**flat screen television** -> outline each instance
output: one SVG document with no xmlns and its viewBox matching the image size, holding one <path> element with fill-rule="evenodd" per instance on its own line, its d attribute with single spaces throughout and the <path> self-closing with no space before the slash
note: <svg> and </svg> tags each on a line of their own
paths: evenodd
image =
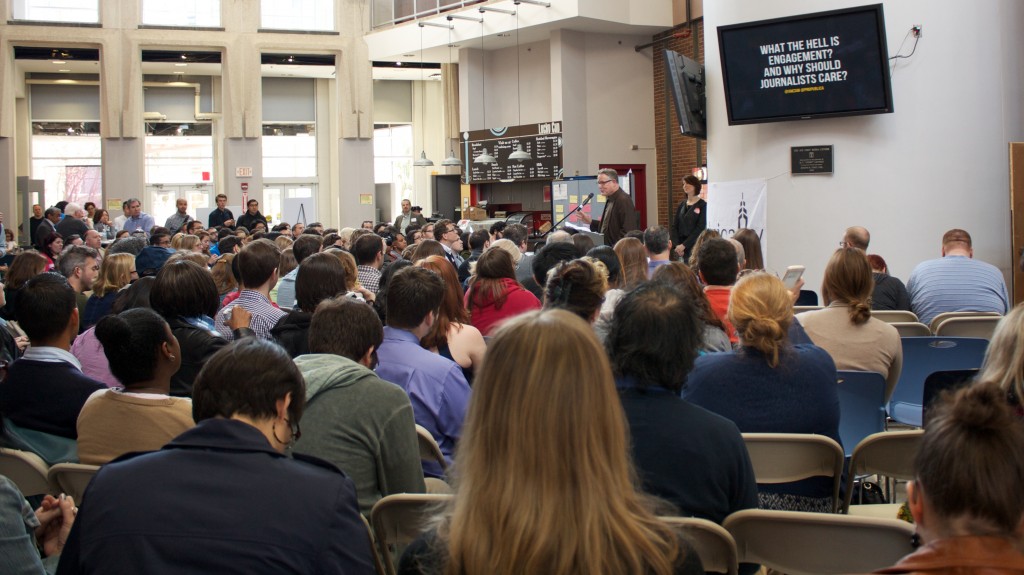
<svg viewBox="0 0 1024 575">
<path fill-rule="evenodd" d="M 882 4 L 866 6 L 717 27 L 729 124 L 734 125 L 894 112 Z"/>
<path fill-rule="evenodd" d="M 695 61 L 671 50 L 664 50 L 664 56 L 666 77 L 672 94 L 681 133 L 685 135 L 703 138 L 707 138 L 706 123 L 706 112 L 704 67 Z"/>
</svg>

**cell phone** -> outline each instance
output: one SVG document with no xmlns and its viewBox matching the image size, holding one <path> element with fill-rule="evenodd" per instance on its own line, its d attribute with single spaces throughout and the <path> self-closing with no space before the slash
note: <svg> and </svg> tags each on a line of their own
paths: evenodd
<svg viewBox="0 0 1024 575">
<path fill-rule="evenodd" d="M 802 276 L 805 270 L 805 266 L 801 265 L 792 265 L 787 268 L 782 281 L 787 289 L 792 289 Z"/>
</svg>

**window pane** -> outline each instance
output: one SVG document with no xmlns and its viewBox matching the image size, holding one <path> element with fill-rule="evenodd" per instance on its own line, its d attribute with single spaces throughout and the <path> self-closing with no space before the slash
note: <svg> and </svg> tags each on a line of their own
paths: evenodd
<svg viewBox="0 0 1024 575">
<path fill-rule="evenodd" d="M 220 0 L 177 0 L 171 3 L 164 0 L 143 0 L 142 24 L 151 25 L 199 27 L 220 27 Z"/>
<path fill-rule="evenodd" d="M 32 140 L 32 178 L 45 181 L 44 197 L 40 203 L 48 207 L 62 200 L 84 204 L 88 201 L 92 201 L 99 205 L 101 200 L 101 182 L 100 178 L 101 152 L 101 138 L 97 135 L 62 136 L 52 135 L 33 135 Z"/>
<path fill-rule="evenodd" d="M 264 135 L 262 142 L 263 150 L 263 177 L 268 178 L 283 178 L 316 177 L 316 138 L 312 135 L 305 134 L 300 132 L 295 135 L 278 135 L 272 136 Z"/>
<path fill-rule="evenodd" d="M 145 140 L 145 160 L 146 180 L 147 184 L 164 183 L 212 183 L 213 161 L 213 140 L 211 136 L 147 136 Z"/>
<path fill-rule="evenodd" d="M 57 22 L 92 23 L 98 23 L 98 0 L 15 0 L 13 4 L 13 20 L 27 20 Z"/>
<path fill-rule="evenodd" d="M 334 0 L 261 0 L 261 28 L 270 29 L 291 30 L 334 31 Z"/>
</svg>

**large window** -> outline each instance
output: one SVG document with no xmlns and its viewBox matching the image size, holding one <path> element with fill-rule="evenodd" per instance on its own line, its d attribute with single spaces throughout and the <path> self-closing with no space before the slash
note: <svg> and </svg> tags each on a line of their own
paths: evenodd
<svg viewBox="0 0 1024 575">
<path fill-rule="evenodd" d="M 334 0 L 261 0 L 261 28 L 283 30 L 324 31 L 335 31 L 334 14 Z"/>
<path fill-rule="evenodd" d="M 172 2 L 165 0 L 142 0 L 142 24 L 158 26 L 207 27 L 220 27 L 220 0 L 176 0 Z"/>
<path fill-rule="evenodd" d="M 145 179 L 147 184 L 212 183 L 213 169 L 213 142 L 210 123 L 195 123 L 193 124 L 151 124 L 147 125 L 149 132 L 145 139 Z"/>
<path fill-rule="evenodd" d="M 276 124 L 263 126 L 263 178 L 315 178 L 317 174 L 316 160 L 317 156 L 315 131 L 314 124 Z"/>
<path fill-rule="evenodd" d="M 32 178 L 45 181 L 44 196 L 37 202 L 49 207 L 62 200 L 83 204 L 89 201 L 101 205 L 101 141 L 98 123 L 62 124 L 35 122 L 32 140 Z"/>
<path fill-rule="evenodd" d="M 77 23 L 99 23 L 98 0 L 13 0 L 13 20 L 20 20 Z"/>
<path fill-rule="evenodd" d="M 374 153 L 375 183 L 392 183 L 392 205 L 400 205 L 401 198 L 409 198 L 413 196 L 413 132 L 412 125 L 405 124 L 401 125 L 377 126 L 374 131 Z"/>
</svg>

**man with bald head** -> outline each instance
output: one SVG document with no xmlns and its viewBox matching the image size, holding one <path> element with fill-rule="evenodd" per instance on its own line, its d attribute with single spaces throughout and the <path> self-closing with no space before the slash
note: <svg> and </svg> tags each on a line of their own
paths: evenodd
<svg viewBox="0 0 1024 575">
<path fill-rule="evenodd" d="M 870 241 L 870 234 L 866 228 L 859 226 L 848 227 L 845 233 L 843 239 L 840 243 L 840 247 L 853 247 L 858 248 L 866 252 Z"/>
<path fill-rule="evenodd" d="M 941 258 L 925 261 L 915 267 L 907 283 L 912 310 L 923 324 L 929 324 L 935 316 L 943 312 L 964 311 L 994 312 L 1005 314 L 1009 308 L 1007 290 L 1002 273 L 995 266 L 973 258 L 972 240 L 969 233 L 961 229 L 952 229 L 945 233 L 942 240 Z"/>
</svg>

